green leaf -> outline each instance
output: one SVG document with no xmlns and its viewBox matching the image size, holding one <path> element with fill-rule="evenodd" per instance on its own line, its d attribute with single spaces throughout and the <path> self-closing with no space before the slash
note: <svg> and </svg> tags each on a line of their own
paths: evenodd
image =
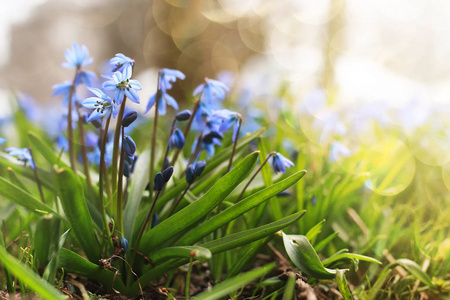
<svg viewBox="0 0 450 300">
<path fill-rule="evenodd" d="M 293 300 L 294 298 L 295 286 L 296 278 L 295 274 L 291 274 L 293 275 L 289 276 L 288 280 L 285 286 L 282 300 Z"/>
<path fill-rule="evenodd" d="M 338 269 L 337 271 L 336 269 L 336 279 L 337 285 L 341 294 L 344 299 L 345 300 L 353 300 L 353 297 L 349 289 L 345 275 L 343 271 Z"/>
<path fill-rule="evenodd" d="M 296 213 L 277 221 L 255 228 L 228 235 L 222 238 L 205 243 L 200 246 L 210 249 L 213 254 L 219 253 L 227 250 L 247 244 L 265 237 L 270 235 L 274 233 L 291 224 L 299 219 L 304 215 L 306 211 L 303 211 Z"/>
<path fill-rule="evenodd" d="M 35 292 L 43 299 L 66 299 L 66 297 L 60 294 L 54 287 L 38 276 L 38 275 L 8 253 L 4 247 L 0 246 L 0 261 L 3 267 L 7 269 L 11 273 L 22 283 L 27 285 L 27 287 Z"/>
<path fill-rule="evenodd" d="M 418 264 L 411 260 L 407 259 L 399 259 L 395 261 L 391 263 L 390 263 L 388 267 L 394 267 L 398 265 L 399 265 L 408 271 L 423 283 L 432 288 L 436 287 L 435 286 L 432 281 L 430 277 L 424 272 Z"/>
<path fill-rule="evenodd" d="M 147 253 L 154 249 L 163 242 L 188 227 L 197 222 L 213 209 L 232 192 L 235 187 L 245 178 L 249 175 L 255 164 L 258 156 L 258 152 L 253 152 L 240 162 L 228 173 L 224 176 L 207 192 L 199 199 L 156 226 L 146 233 L 142 238 L 139 248 L 140 252 Z"/>
<path fill-rule="evenodd" d="M 70 229 L 67 230 L 67 231 L 62 234 L 57 245 L 51 249 L 50 256 L 50 261 L 44 271 L 43 278 L 49 282 L 54 282 L 57 270 L 60 251 L 61 250 L 70 231 Z"/>
<path fill-rule="evenodd" d="M 382 263 L 379 261 L 373 258 L 367 256 L 351 253 L 342 253 L 337 255 L 333 255 L 333 256 L 323 260 L 322 262 L 324 266 L 328 266 L 337 261 L 350 259 L 350 260 L 354 259 L 376 263 L 381 265 Z"/>
<path fill-rule="evenodd" d="M 192 253 L 194 254 L 193 258 L 202 262 L 204 262 L 210 259 L 212 254 L 210 250 L 203 247 L 193 246 L 176 246 L 172 247 L 169 247 L 161 249 L 152 254 L 151 259 L 156 263 L 162 260 L 165 260 L 169 258 L 190 258 Z"/>
<path fill-rule="evenodd" d="M 210 290 L 202 293 L 192 299 L 199 300 L 206 300 L 221 299 L 229 294 L 238 290 L 242 288 L 251 282 L 257 279 L 262 277 L 275 267 L 275 263 L 271 263 L 263 267 L 258 268 L 230 279 L 224 281 L 216 285 Z"/>
<path fill-rule="evenodd" d="M 36 227 L 34 238 L 34 256 L 36 269 L 47 266 L 50 259 L 50 255 L 51 249 L 57 247 L 58 243 L 60 227 L 61 220 L 50 215 L 46 215 L 37 222 Z"/>
<path fill-rule="evenodd" d="M 0 177 L 0 186 L 1 196 L 9 200 L 30 210 L 30 211 L 50 213 L 58 216 L 60 215 L 51 208 L 36 198 L 32 195 L 13 184 L 4 178 Z"/>
<path fill-rule="evenodd" d="M 330 235 L 323 239 L 314 246 L 315 251 L 318 252 L 320 251 L 327 245 L 336 237 L 337 237 L 339 233 L 337 232 L 335 232 L 331 234 Z"/>
<path fill-rule="evenodd" d="M 181 245 L 189 245 L 195 243 L 208 234 L 235 219 L 239 216 L 261 204 L 297 182 L 299 180 L 306 174 L 306 171 L 300 171 L 285 179 L 258 192 L 253 194 L 208 220 L 192 230 L 178 243 Z"/>
<path fill-rule="evenodd" d="M 325 222 L 325 220 L 323 220 L 314 226 L 305 234 L 306 238 L 314 244 L 314 241 L 318 235 L 320 233 Z M 289 237 L 293 238 L 292 236 Z"/>
<path fill-rule="evenodd" d="M 59 160 L 58 153 L 53 150 L 41 137 L 33 132 L 28 132 L 28 136 L 33 149 L 33 153 L 39 153 L 52 165 L 58 164 L 58 166 L 67 167 L 69 166 L 65 163 Z"/>
<path fill-rule="evenodd" d="M 129 191 L 128 198 L 124 211 L 124 235 L 129 241 L 131 245 L 135 242 L 132 239 L 133 232 L 133 228 L 135 224 L 135 218 L 137 214 L 142 197 L 144 191 L 148 182 L 149 170 L 148 172 L 149 167 L 150 153 L 148 150 L 142 153 L 139 157 L 139 163 L 137 163 Z"/>
<path fill-rule="evenodd" d="M 92 261 L 98 261 L 100 254 L 100 247 L 94 235 L 94 225 L 85 200 L 79 178 L 68 168 L 64 168 L 60 169 L 55 166 L 56 178 L 56 183 L 60 200 L 65 213 L 74 233 L 87 257 Z"/>
<path fill-rule="evenodd" d="M 335 277 L 336 271 L 337 270 L 333 270 L 325 268 L 314 249 L 308 240 L 305 236 L 295 236 L 295 240 L 298 244 L 294 244 L 291 238 L 287 235 L 283 233 L 283 240 L 286 251 L 289 257 L 292 261 L 296 267 L 309 276 L 319 279 L 331 279 Z"/>
<path fill-rule="evenodd" d="M 62 248 L 60 252 L 58 264 L 58 268 L 63 268 L 66 273 L 71 273 L 76 274 L 87 277 L 96 281 L 100 282 L 109 292 L 113 292 L 113 281 L 114 283 L 114 289 L 122 292 L 127 290 L 124 284 L 121 279 L 121 276 L 117 276 L 114 282 L 114 272 L 110 270 L 103 268 L 98 265 L 88 261 L 79 255 L 67 249 Z"/>
</svg>

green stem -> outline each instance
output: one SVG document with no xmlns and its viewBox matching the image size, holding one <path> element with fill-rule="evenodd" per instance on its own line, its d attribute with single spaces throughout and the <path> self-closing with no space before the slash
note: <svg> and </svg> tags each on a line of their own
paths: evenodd
<svg viewBox="0 0 450 300">
<path fill-rule="evenodd" d="M 162 162 L 161 171 L 159 172 L 163 172 L 164 170 L 164 166 L 166 158 L 167 159 L 170 146 L 170 138 L 174 131 L 176 122 L 176 118 L 174 118 L 171 128 L 171 130 L 169 134 L 169 140 L 166 147 L 164 156 Z"/>
<path fill-rule="evenodd" d="M 106 123 L 101 142 L 100 156 L 99 177 L 99 208 L 102 213 L 103 224 L 103 228 L 104 234 L 108 237 L 110 236 L 110 232 L 107 219 L 106 213 L 106 209 L 104 204 L 103 183 L 103 177 L 104 173 L 103 171 L 105 168 L 105 153 L 107 136 L 111 118 L 111 114 L 107 119 Z"/>
<path fill-rule="evenodd" d="M 92 186 L 92 182 L 90 174 L 88 158 L 87 159 L 87 154 L 85 136 L 83 120 L 83 118 L 78 109 L 78 104 L 77 106 L 77 110 L 79 118 L 78 122 L 79 132 L 80 147 L 82 156 L 83 163 L 86 179 L 87 186 L 91 197 L 91 201 L 95 201 L 95 196 L 94 191 Z"/>
<path fill-rule="evenodd" d="M 242 117 L 240 115 L 239 117 L 239 121 L 237 133 L 235 137 L 235 138 L 229 162 L 226 173 L 228 173 L 230 170 L 232 165 L 233 159 L 235 152 L 240 131 L 242 121 Z"/>
<path fill-rule="evenodd" d="M 260 166 L 247 183 L 238 197 L 235 203 L 239 202 L 241 199 L 246 190 L 250 184 L 254 179 L 259 172 L 260 172 L 263 167 L 268 161 L 270 158 L 271 157 L 277 153 L 275 152 L 271 152 Z"/>
<path fill-rule="evenodd" d="M 134 247 L 135 251 L 134 250 L 130 264 L 130 265 L 134 265 L 133 264 L 140 241 L 145 231 L 147 225 L 152 216 L 155 205 L 157 200 L 159 196 L 161 191 L 157 191 L 151 207 L 148 213 L 144 222 L 141 227 L 140 231 L 135 243 Z"/>
<path fill-rule="evenodd" d="M 161 96 L 161 93 L 159 89 L 158 89 L 155 98 L 155 111 L 153 129 L 151 144 L 151 155 L 149 173 L 149 186 L 150 198 L 153 194 L 153 185 L 154 169 L 156 150 L 157 132 L 158 116 L 159 100 Z M 158 80 L 158 86 L 159 88 L 159 78 Z"/>
<path fill-rule="evenodd" d="M 118 170 L 117 169 L 119 150 L 119 143 L 121 132 L 121 122 L 123 118 L 125 108 L 126 100 L 126 96 L 124 96 L 117 118 L 116 129 L 115 128 L 114 140 L 113 153 L 112 158 L 111 173 L 112 191 L 113 193 L 117 191 L 117 174 Z M 112 212 L 116 211 L 116 206 L 117 202 L 115 201 L 111 201 L 111 210 Z"/>
<path fill-rule="evenodd" d="M 200 105 L 200 100 L 199 98 L 195 101 L 191 116 L 189 119 L 183 132 L 184 137 L 186 138 L 190 130 L 191 126 L 191 125 L 196 114 Z M 176 149 L 174 154 L 170 163 L 171 166 L 174 166 L 180 153 L 181 149 Z"/>
<path fill-rule="evenodd" d="M 46 204 L 45 198 L 43 192 L 39 178 L 37 171 L 36 161 L 35 160 L 32 151 L 31 147 L 28 148 L 32 161 L 33 159 L 34 165 L 33 171 L 35 179 L 39 192 L 42 202 Z"/>
<path fill-rule="evenodd" d="M 75 91 L 76 80 L 80 67 L 77 67 L 75 74 L 75 76 L 72 82 L 69 93 L 68 106 L 68 114 L 67 118 L 68 122 L 67 126 L 68 132 L 69 154 L 70 162 L 72 170 L 76 173 L 76 162 L 73 136 L 72 119 L 72 112 L 73 100 L 72 102 L 73 95 Z"/>
<path fill-rule="evenodd" d="M 185 293 L 185 299 L 188 300 L 189 298 L 189 293 L 190 279 L 192 270 L 193 262 L 193 255 L 191 255 L 190 260 L 188 271 L 186 278 Z"/>
<path fill-rule="evenodd" d="M 122 208 L 123 198 L 123 177 L 124 163 L 125 153 L 123 145 L 124 145 L 124 128 L 125 127 L 121 126 L 122 132 L 122 144 L 120 156 L 119 171 L 118 176 L 117 197 L 117 202 L 116 213 L 118 230 L 119 234 L 118 233 L 118 238 L 122 238 L 123 228 Z"/>
</svg>

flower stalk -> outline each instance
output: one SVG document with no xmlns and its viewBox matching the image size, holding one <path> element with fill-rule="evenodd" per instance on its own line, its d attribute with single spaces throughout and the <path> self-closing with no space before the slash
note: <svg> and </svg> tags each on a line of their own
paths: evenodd
<svg viewBox="0 0 450 300">
<path fill-rule="evenodd" d="M 75 91 L 76 81 L 78 74 L 80 70 L 80 66 L 76 67 L 75 75 L 70 88 L 68 106 L 68 114 L 67 119 L 68 123 L 67 127 L 68 133 L 69 155 L 70 162 L 72 170 L 76 173 L 76 162 L 74 145 L 74 141 L 72 123 L 72 117 L 73 101 L 72 99 Z"/>
<path fill-rule="evenodd" d="M 231 169 L 232 163 L 236 148 L 238 139 L 240 132 L 242 122 L 242 118 L 240 115 L 238 116 L 239 120 L 238 127 L 236 135 L 234 138 L 234 141 L 232 151 L 230 157 L 229 163 L 227 169 L 227 174 Z"/>
<path fill-rule="evenodd" d="M 43 192 L 39 178 L 37 171 L 37 167 L 33 155 L 31 147 L 29 147 L 28 150 L 30 154 L 32 161 L 33 159 L 34 164 L 34 168 L 32 168 L 33 170 L 34 175 L 35 179 L 39 192 L 41 199 L 44 204 L 46 204 L 45 198 Z"/>
</svg>

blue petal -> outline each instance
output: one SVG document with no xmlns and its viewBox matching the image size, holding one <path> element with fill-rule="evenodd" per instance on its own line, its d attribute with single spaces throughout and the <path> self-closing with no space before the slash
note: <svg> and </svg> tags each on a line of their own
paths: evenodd
<svg viewBox="0 0 450 300">
<path fill-rule="evenodd" d="M 154 94 L 154 95 L 150 97 L 149 101 L 148 101 L 146 109 L 144 113 L 145 114 L 150 110 L 155 103 L 156 94 Z"/>
</svg>

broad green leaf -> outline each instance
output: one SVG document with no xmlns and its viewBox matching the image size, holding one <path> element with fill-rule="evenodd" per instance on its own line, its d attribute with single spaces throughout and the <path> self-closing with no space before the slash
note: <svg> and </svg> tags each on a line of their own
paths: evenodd
<svg viewBox="0 0 450 300">
<path fill-rule="evenodd" d="M 335 262 L 342 260 L 350 259 L 354 259 L 371 262 L 373 263 L 382 264 L 381 262 L 373 258 L 367 256 L 351 253 L 340 253 L 342 254 L 334 255 L 328 259 L 324 259 L 322 262 L 324 266 L 328 266 Z"/>
<path fill-rule="evenodd" d="M 390 263 L 388 267 L 395 267 L 395 266 L 399 265 L 408 271 L 423 283 L 432 288 L 435 286 L 430 278 L 421 268 L 418 264 L 411 260 L 407 259 L 399 259 L 395 261 L 391 263 Z"/>
<path fill-rule="evenodd" d="M 262 245 L 266 244 L 270 237 L 266 237 L 266 238 L 261 239 L 245 246 L 242 250 L 244 254 L 240 255 L 239 254 L 239 259 L 231 266 L 229 266 L 226 268 L 230 270 L 227 273 L 227 278 L 229 278 L 238 275 L 249 261 L 255 257 L 260 249 Z"/>
<path fill-rule="evenodd" d="M 73 231 L 87 257 L 92 261 L 98 261 L 100 254 L 100 247 L 94 235 L 94 225 L 85 200 L 79 178 L 68 168 L 64 168 L 60 169 L 55 166 L 55 172 L 56 184 L 58 189 L 58 193 L 62 206 Z"/>
<path fill-rule="evenodd" d="M 148 253 L 164 241 L 200 220 L 202 218 L 219 204 L 222 200 L 226 198 L 240 182 L 249 175 L 257 160 L 258 152 L 253 152 L 240 162 L 228 173 L 223 177 L 207 192 L 199 199 L 156 226 L 146 233 L 143 237 L 140 244 L 139 250 L 144 253 Z"/>
<path fill-rule="evenodd" d="M 344 299 L 345 300 L 353 300 L 353 297 L 349 289 L 345 275 L 343 271 L 338 269 L 337 271 L 336 269 L 336 279 L 337 285 L 341 294 Z"/>
<path fill-rule="evenodd" d="M 229 294 L 238 290 L 242 288 L 251 282 L 257 279 L 262 277 L 275 267 L 275 263 L 272 263 L 242 274 L 233 278 L 224 281 L 216 285 L 210 290 L 202 293 L 198 295 L 192 299 L 199 300 L 208 300 L 221 299 Z"/>
<path fill-rule="evenodd" d="M 301 211 L 277 221 L 255 228 L 250 229 L 236 233 L 202 244 L 201 246 L 210 249 L 213 254 L 219 253 L 227 250 L 247 244 L 265 237 L 270 235 L 274 233 L 291 224 L 299 219 L 304 215 L 306 211 Z"/>
<path fill-rule="evenodd" d="M 239 216 L 263 203 L 275 195 L 286 189 L 302 178 L 305 175 L 306 171 L 300 171 L 279 182 L 268 187 L 258 192 L 253 194 L 215 216 L 189 232 L 178 244 L 183 245 L 189 245 L 195 243 L 208 234 L 235 219 Z"/>
<path fill-rule="evenodd" d="M 133 175 L 133 181 L 132 179 L 128 195 L 128 199 L 124 211 L 124 236 L 128 239 L 131 244 L 133 244 L 132 236 L 133 234 L 133 227 L 135 223 L 136 216 L 141 202 L 142 196 L 148 182 L 148 178 L 149 174 L 148 170 L 149 166 L 150 152 L 145 150 L 140 156 Z"/>
<path fill-rule="evenodd" d="M 28 288 L 32 290 L 43 299 L 50 299 L 48 300 L 57 299 L 66 299 L 66 297 L 61 294 L 51 285 L 41 278 L 34 272 L 24 265 L 19 261 L 8 253 L 4 247 L 0 246 L 0 261 L 3 267 L 5 268 L 18 279 L 21 283 L 26 284 Z"/>
<path fill-rule="evenodd" d="M 28 193 L 30 193 L 28 189 L 27 189 L 25 185 L 22 181 L 16 174 L 12 168 L 9 167 L 7 168 L 10 179 L 10 182 L 23 190 Z"/>
<path fill-rule="evenodd" d="M 331 279 L 335 277 L 336 271 L 337 270 L 333 270 L 325 268 L 314 249 L 308 240 L 305 236 L 295 236 L 295 240 L 298 244 L 294 244 L 291 238 L 287 235 L 283 233 L 283 240 L 286 251 L 289 257 L 292 261 L 296 267 L 309 276 L 319 279 Z"/>
<path fill-rule="evenodd" d="M 193 246 L 175 246 L 173 247 L 169 247 L 161 249 L 152 254 L 151 258 L 156 264 L 159 261 L 164 260 L 170 258 L 190 258 L 192 253 L 194 259 L 204 262 L 211 258 L 211 251 L 203 247 Z"/>
<path fill-rule="evenodd" d="M 23 190 L 0 176 L 0 186 L 1 196 L 9 200 L 30 210 L 35 212 L 51 214 L 58 216 L 60 215 L 47 205 L 43 203 L 32 195 Z"/>
<path fill-rule="evenodd" d="M 76 253 L 64 248 L 62 248 L 60 252 L 58 264 L 58 268 L 63 268 L 66 273 L 70 273 L 77 274 L 81 276 L 84 276 L 99 282 L 109 291 L 112 292 L 113 288 L 119 291 L 127 291 L 125 286 L 121 279 L 121 276 L 117 276 L 114 282 L 114 271 L 109 270 L 91 262 L 90 262 Z M 131 274 L 126 274 L 131 276 Z M 136 293 L 140 290 L 138 289 Z"/>
</svg>

